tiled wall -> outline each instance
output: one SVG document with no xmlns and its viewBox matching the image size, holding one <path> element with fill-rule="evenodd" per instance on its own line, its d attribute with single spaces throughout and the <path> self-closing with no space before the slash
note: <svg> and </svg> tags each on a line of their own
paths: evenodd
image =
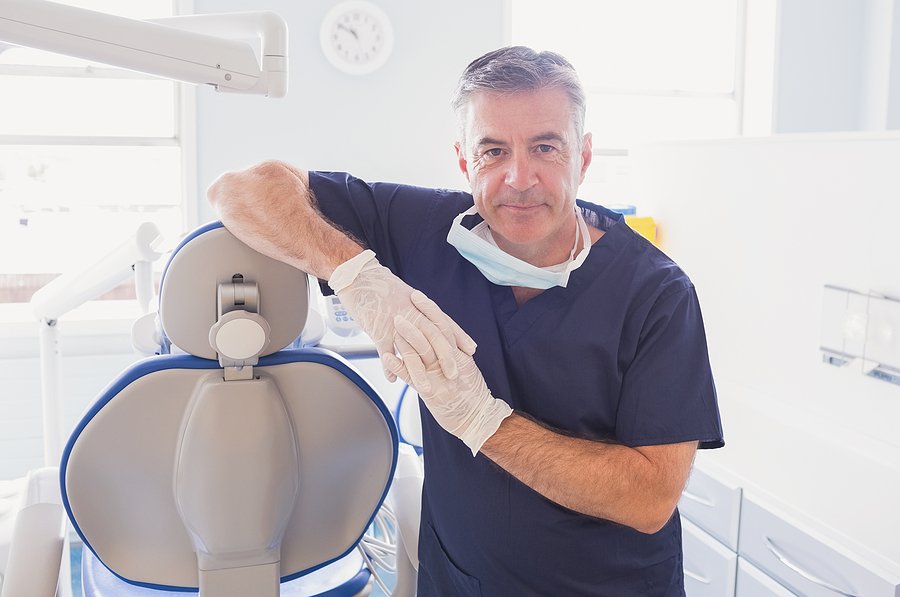
<svg viewBox="0 0 900 597">
<path fill-rule="evenodd" d="M 0 480 L 21 477 L 29 470 L 43 465 L 43 454 L 40 361 L 38 357 L 0 358 L 0 378 L 2 385 L 0 392 Z M 61 385 L 64 413 L 63 428 L 66 435 L 72 430 L 84 411 L 108 383 L 131 363 L 141 357 L 131 353 L 110 354 L 65 356 L 61 361 L 62 366 Z"/>
</svg>

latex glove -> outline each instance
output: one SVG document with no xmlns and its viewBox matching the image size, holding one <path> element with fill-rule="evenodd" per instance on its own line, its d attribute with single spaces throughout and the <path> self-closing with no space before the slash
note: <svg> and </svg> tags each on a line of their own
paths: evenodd
<svg viewBox="0 0 900 597">
<path fill-rule="evenodd" d="M 367 250 L 336 267 L 328 282 L 348 311 L 372 340 L 381 356 L 394 353 L 394 323 L 397 318 L 406 321 L 426 338 L 430 349 L 423 353 L 423 359 L 430 364 L 437 363 L 442 373 L 451 379 L 457 377 L 457 364 L 453 355 L 460 350 L 469 355 L 474 354 L 476 344 L 463 330 L 432 301 L 419 291 L 406 284 L 385 267 L 380 264 L 371 250 Z M 385 375 L 392 382 L 396 380 L 396 372 L 385 368 Z"/>
<path fill-rule="evenodd" d="M 425 405 L 443 429 L 462 440 L 475 456 L 485 441 L 495 433 L 504 419 L 512 414 L 512 409 L 505 401 L 493 397 L 472 356 L 459 350 L 454 350 L 453 357 L 457 365 L 458 375 L 451 380 L 436 363 L 428 364 L 421 357 L 434 348 L 428 346 L 430 341 L 417 329 L 401 318 L 397 318 L 394 323 L 397 335 L 394 340 L 400 356 L 385 354 L 382 358 L 384 365 L 417 390 Z"/>
</svg>

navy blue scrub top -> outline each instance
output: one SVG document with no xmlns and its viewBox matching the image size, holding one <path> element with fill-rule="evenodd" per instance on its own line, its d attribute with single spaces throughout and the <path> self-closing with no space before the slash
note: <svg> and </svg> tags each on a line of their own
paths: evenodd
<svg viewBox="0 0 900 597">
<path fill-rule="evenodd" d="M 582 266 L 572 273 L 567 288 L 553 287 L 518 307 L 510 287 L 492 284 L 445 240 L 453 218 L 474 204 L 470 193 L 385 183 L 370 184 L 344 173 L 310 172 L 310 185 L 324 216 L 377 253 L 378 260 L 406 282 L 429 296 L 479 344 L 474 358 L 493 395 L 547 426 L 578 437 L 638 446 L 698 440 L 702 449 L 722 447 L 723 438 L 702 319 L 694 287 L 682 270 L 644 238 L 632 231 L 620 215 L 592 203 L 578 202 L 588 223 L 604 231 Z M 651 535 L 608 521 L 580 514 L 547 500 L 480 454 L 475 458 L 462 442 L 443 430 L 424 407 L 422 413 L 425 472 L 419 548 L 419 596 L 626 595 L 683 595 L 680 522 L 677 511 L 661 531 Z M 473 215 L 462 222 L 471 229 L 481 218 Z"/>
</svg>

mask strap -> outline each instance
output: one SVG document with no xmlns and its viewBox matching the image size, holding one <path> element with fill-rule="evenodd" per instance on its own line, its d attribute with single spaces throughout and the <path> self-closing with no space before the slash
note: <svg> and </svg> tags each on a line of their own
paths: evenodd
<svg viewBox="0 0 900 597">
<path fill-rule="evenodd" d="M 576 207 L 576 217 L 578 226 L 578 230 L 582 241 L 582 249 L 572 260 L 567 268 L 570 272 L 584 263 L 591 249 L 590 234 L 587 224 L 579 208 Z M 576 238 L 576 247 L 578 242 Z M 575 249 L 573 246 L 573 254 Z"/>
</svg>

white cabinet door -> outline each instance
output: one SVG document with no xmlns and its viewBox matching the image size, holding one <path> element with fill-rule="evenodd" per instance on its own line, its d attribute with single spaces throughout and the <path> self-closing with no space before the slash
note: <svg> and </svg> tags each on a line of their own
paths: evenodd
<svg viewBox="0 0 900 597">
<path fill-rule="evenodd" d="M 695 465 L 678 505 L 679 512 L 734 551 L 738 551 L 738 538 L 741 497 L 741 488 L 730 484 L 709 474 L 702 468 Z"/>
<path fill-rule="evenodd" d="M 811 597 L 857 596 L 874 597 L 897 597 L 900 580 L 833 542 L 827 540 L 819 533 L 799 525 L 790 519 L 779 515 L 768 503 L 765 507 L 745 493 L 741 509 L 740 538 L 740 556 L 746 558 L 770 576 L 796 593 Z"/>
<path fill-rule="evenodd" d="M 736 597 L 797 597 L 793 593 L 747 561 L 743 558 L 738 558 L 737 569 L 737 584 Z"/>
<path fill-rule="evenodd" d="M 685 589 L 687 597 L 732 597 L 735 593 L 737 555 L 698 527 L 682 517 Z"/>
</svg>

